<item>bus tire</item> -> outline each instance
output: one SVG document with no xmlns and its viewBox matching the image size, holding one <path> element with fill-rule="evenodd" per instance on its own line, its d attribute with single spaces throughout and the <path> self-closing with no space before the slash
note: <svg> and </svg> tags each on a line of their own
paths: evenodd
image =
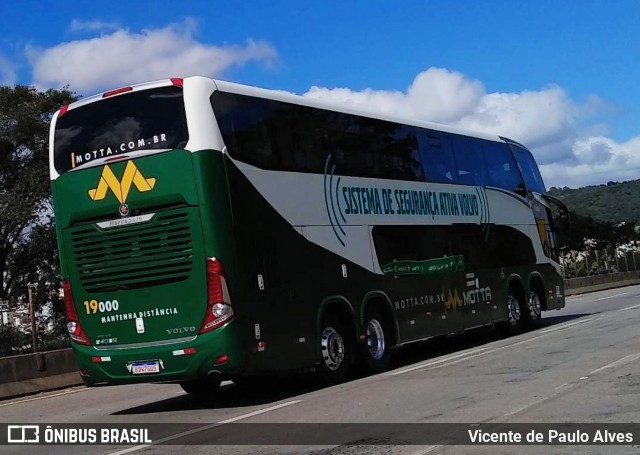
<svg viewBox="0 0 640 455">
<path fill-rule="evenodd" d="M 334 314 L 326 312 L 322 319 L 320 331 L 320 347 L 321 357 L 318 369 L 318 375 L 321 381 L 328 385 L 338 383 L 345 379 L 349 366 L 353 344 L 347 325 L 338 317 Z"/>
<path fill-rule="evenodd" d="M 199 377 L 201 378 L 181 382 L 180 384 L 183 390 L 192 397 L 199 400 L 206 401 L 212 399 L 217 393 L 221 383 L 221 379 L 217 377 Z"/>
<path fill-rule="evenodd" d="M 522 316 L 523 324 L 525 328 L 530 329 L 535 329 L 541 327 L 541 321 L 542 301 L 539 295 L 535 290 L 530 290 L 528 298 L 526 305 L 526 310 Z"/>
<path fill-rule="evenodd" d="M 376 310 L 366 311 L 364 327 L 366 336 L 366 343 L 360 345 L 360 356 L 361 362 L 367 372 L 376 373 L 384 371 L 388 368 L 390 360 L 390 350 L 392 341 L 390 324 L 386 318 Z"/>
<path fill-rule="evenodd" d="M 507 297 L 507 320 L 501 323 L 500 327 L 503 334 L 510 336 L 518 334 L 523 331 L 523 320 L 522 318 L 523 312 L 527 310 L 518 298 L 518 294 L 515 290 L 510 288 Z"/>
</svg>

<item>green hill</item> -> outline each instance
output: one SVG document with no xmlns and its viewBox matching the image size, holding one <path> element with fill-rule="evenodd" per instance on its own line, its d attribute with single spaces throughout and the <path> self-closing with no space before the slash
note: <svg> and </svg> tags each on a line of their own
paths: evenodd
<svg viewBox="0 0 640 455">
<path fill-rule="evenodd" d="M 583 216 L 591 217 L 596 220 L 607 222 L 618 223 L 622 221 L 640 223 L 640 180 L 624 182 L 610 182 L 605 185 L 590 186 L 574 189 L 566 187 L 562 188 L 553 188 L 549 189 L 550 194 L 563 200 L 571 211 Z"/>
</svg>

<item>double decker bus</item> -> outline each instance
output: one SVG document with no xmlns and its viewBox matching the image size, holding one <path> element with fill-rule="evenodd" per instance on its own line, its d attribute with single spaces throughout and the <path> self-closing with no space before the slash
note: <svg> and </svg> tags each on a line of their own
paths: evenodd
<svg viewBox="0 0 640 455">
<path fill-rule="evenodd" d="M 540 324 L 541 312 L 565 306 L 556 239 L 566 217 L 566 208 L 548 195 L 532 153 L 523 146 L 506 138 L 337 106 L 299 96 L 198 77 L 147 83 L 113 90 L 66 105 L 53 116 L 50 135 L 50 172 L 69 332 L 81 376 L 87 385 L 174 381 L 195 397 L 213 394 L 223 379 L 244 380 L 254 375 L 312 368 L 328 383 L 343 380 L 350 366 L 359 363 L 374 373 L 388 368 L 392 347 L 485 325 L 498 325 L 513 333 Z"/>
</svg>

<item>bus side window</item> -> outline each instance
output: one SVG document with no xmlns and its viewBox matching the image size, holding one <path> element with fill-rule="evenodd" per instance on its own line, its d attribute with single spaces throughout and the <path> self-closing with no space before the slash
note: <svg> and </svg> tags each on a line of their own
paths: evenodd
<svg viewBox="0 0 640 455">
<path fill-rule="evenodd" d="M 274 136 L 281 162 L 281 170 L 308 173 L 322 173 L 324 169 L 324 161 L 317 131 L 317 125 L 313 123 L 319 117 L 313 115 L 314 111 L 307 107 L 294 105 L 289 103 L 277 102 L 273 112 Z"/>
<path fill-rule="evenodd" d="M 374 153 L 377 159 L 377 163 L 376 176 L 380 178 L 396 179 L 410 181 L 424 181 L 424 175 L 420 160 L 417 141 L 414 128 L 390 122 L 376 121 L 373 126 L 375 145 L 375 149 Z"/>
<path fill-rule="evenodd" d="M 479 186 L 483 186 L 487 184 L 486 171 L 482 150 L 482 141 L 478 139 L 460 136 L 454 136 L 453 141 L 454 153 L 458 169 L 459 183 Z"/>
<path fill-rule="evenodd" d="M 457 183 L 458 179 L 458 171 L 456 166 L 449 136 L 440 133 L 432 132 L 427 130 L 419 129 L 417 134 L 419 143 L 420 157 L 426 181 L 442 183 Z"/>
<path fill-rule="evenodd" d="M 329 153 L 333 155 L 335 161 L 337 174 L 359 177 L 374 177 L 374 163 L 372 151 L 372 138 L 369 129 L 366 124 L 367 119 L 344 113 L 332 113 L 331 117 L 326 124 L 327 140 L 326 146 Z"/>
<path fill-rule="evenodd" d="M 522 178 L 520 172 L 513 156 L 505 143 L 488 141 L 483 141 L 482 149 L 488 173 L 488 185 L 501 188 L 510 191 L 514 191 L 514 189 L 522 184 Z"/>
<path fill-rule="evenodd" d="M 298 106 L 294 112 L 295 116 L 294 146 L 300 151 L 302 151 L 305 169 L 304 172 L 323 173 L 325 164 L 326 157 L 323 153 L 321 125 L 321 119 L 327 116 L 326 111 L 317 111 L 311 108 L 302 106 Z"/>
<path fill-rule="evenodd" d="M 225 144 L 230 152 L 231 156 L 242 161 L 264 169 L 278 169 L 280 165 L 279 158 L 274 149 L 273 138 L 273 102 L 266 100 L 221 92 L 215 92 L 212 96 L 212 102 L 214 110 Z"/>
</svg>

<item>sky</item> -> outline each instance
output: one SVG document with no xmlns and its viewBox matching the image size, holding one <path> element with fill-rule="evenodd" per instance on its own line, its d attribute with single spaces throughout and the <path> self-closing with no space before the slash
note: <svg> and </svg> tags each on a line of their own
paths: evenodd
<svg viewBox="0 0 640 455">
<path fill-rule="evenodd" d="M 509 137 L 528 146 L 536 157 L 547 186 L 574 187 L 640 179 L 640 2 L 633 0 L 423 0 L 385 1 L 367 0 L 307 2 L 289 0 L 265 1 L 138 1 L 2 0 L 0 4 L 0 85 L 27 84 L 42 89 L 67 87 L 83 96 L 130 84 L 165 78 L 201 75 L 300 94 L 403 117 L 437 122 Z"/>
</svg>

